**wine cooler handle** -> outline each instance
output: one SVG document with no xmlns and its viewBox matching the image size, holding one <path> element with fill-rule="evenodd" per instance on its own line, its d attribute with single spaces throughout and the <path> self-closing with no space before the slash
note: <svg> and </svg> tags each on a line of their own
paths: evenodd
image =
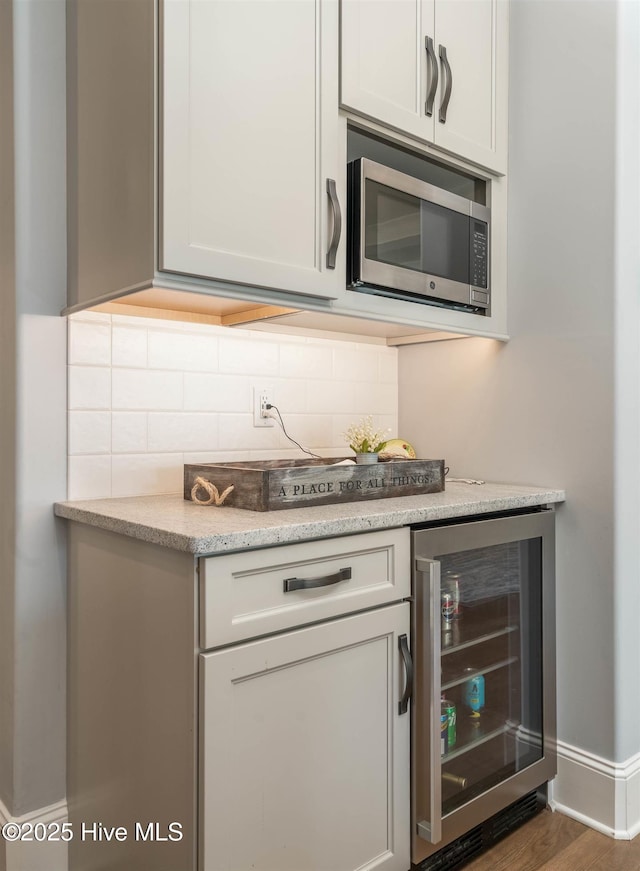
<svg viewBox="0 0 640 871">
<path fill-rule="evenodd" d="M 403 695 L 398 704 L 398 710 L 399 716 L 407 713 L 409 701 L 412 695 L 413 681 L 413 663 L 410 651 L 408 645 L 407 634 L 399 635 L 398 643 L 400 652 L 402 657 L 405 670 L 405 687 Z"/>
<path fill-rule="evenodd" d="M 441 601 L 441 567 L 439 561 L 420 557 L 416 561 L 417 570 L 429 575 L 427 610 L 424 631 L 429 633 L 430 644 L 424 644 L 424 668 L 430 690 L 429 697 L 426 701 L 429 712 L 429 733 L 428 738 L 430 767 L 429 776 L 427 819 L 418 822 L 417 827 L 419 836 L 433 844 L 440 842 L 442 835 L 441 748 L 440 718 L 441 712 L 441 619 L 440 615 Z"/>
</svg>

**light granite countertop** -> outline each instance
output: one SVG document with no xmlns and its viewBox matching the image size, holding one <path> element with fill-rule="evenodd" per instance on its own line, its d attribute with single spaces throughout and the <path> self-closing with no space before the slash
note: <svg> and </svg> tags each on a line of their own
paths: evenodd
<svg viewBox="0 0 640 871">
<path fill-rule="evenodd" d="M 439 493 L 266 512 L 256 512 L 234 508 L 203 506 L 184 500 L 181 494 L 61 502 L 54 505 L 57 516 L 196 555 L 203 555 L 395 527 L 424 522 L 519 509 L 562 502 L 565 498 L 564 490 L 505 484 L 471 484 L 447 482 L 445 491 Z"/>
</svg>

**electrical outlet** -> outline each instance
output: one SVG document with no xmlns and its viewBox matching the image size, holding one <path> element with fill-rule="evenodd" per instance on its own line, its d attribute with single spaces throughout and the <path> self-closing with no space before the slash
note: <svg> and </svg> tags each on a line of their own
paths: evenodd
<svg viewBox="0 0 640 871">
<path fill-rule="evenodd" d="M 273 392 L 273 388 L 269 386 L 260 388 L 254 387 L 254 427 L 273 427 L 275 422 L 266 406 L 272 402 Z"/>
</svg>

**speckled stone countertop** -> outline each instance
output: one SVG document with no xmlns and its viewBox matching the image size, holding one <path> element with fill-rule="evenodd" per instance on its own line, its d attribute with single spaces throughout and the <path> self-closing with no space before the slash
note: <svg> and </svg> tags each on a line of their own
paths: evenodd
<svg viewBox="0 0 640 871">
<path fill-rule="evenodd" d="M 55 504 L 55 513 L 60 517 L 197 555 L 202 555 L 401 526 L 423 522 L 518 509 L 561 502 L 565 499 L 564 491 L 517 485 L 495 484 L 471 484 L 447 482 L 445 491 L 440 493 L 265 512 L 256 512 L 232 508 L 201 506 L 184 500 L 182 494 L 63 502 Z"/>
</svg>

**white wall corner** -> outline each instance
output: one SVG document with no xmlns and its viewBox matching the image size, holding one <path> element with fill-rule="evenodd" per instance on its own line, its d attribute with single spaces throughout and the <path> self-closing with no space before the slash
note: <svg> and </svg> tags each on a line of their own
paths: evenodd
<svg viewBox="0 0 640 871">
<path fill-rule="evenodd" d="M 12 817 L 0 800 L 0 829 L 6 825 L 18 827 L 22 838 L 14 841 L 8 838 L 9 831 L 2 840 L 2 845 L 6 850 L 6 871 L 68 871 L 68 846 L 60 837 L 62 824 L 68 822 L 68 809 L 65 799 L 54 804 L 28 813 L 20 817 Z"/>
<path fill-rule="evenodd" d="M 550 787 L 549 800 L 550 807 L 585 824 L 615 839 L 631 840 L 640 832 L 640 753 L 621 763 L 614 763 L 563 742 L 557 742 L 558 774 Z"/>
</svg>

